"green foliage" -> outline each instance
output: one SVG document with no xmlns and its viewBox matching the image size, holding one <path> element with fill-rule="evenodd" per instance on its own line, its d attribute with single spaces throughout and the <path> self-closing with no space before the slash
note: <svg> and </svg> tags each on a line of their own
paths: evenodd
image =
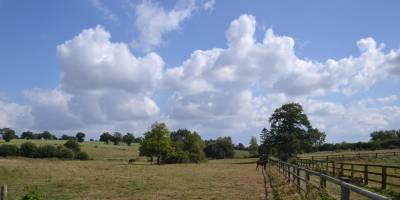
<svg viewBox="0 0 400 200">
<path fill-rule="evenodd" d="M 375 131 L 370 134 L 371 138 L 371 141 L 377 141 L 394 140 L 400 140 L 400 129 L 398 130 L 385 130 Z"/>
<path fill-rule="evenodd" d="M 58 150 L 58 154 L 57 157 L 63 159 L 73 159 L 74 157 L 74 151 L 68 148 L 62 147 L 61 146 Z"/>
<path fill-rule="evenodd" d="M 68 140 L 64 145 L 64 147 L 68 148 L 76 152 L 79 152 L 80 151 L 80 147 L 78 142 L 74 140 Z"/>
<path fill-rule="evenodd" d="M 36 153 L 35 157 L 42 158 L 49 158 L 56 157 L 58 154 L 58 149 L 53 145 L 48 144 L 41 146 L 37 147 Z"/>
<path fill-rule="evenodd" d="M 86 134 L 82 132 L 78 132 L 75 137 L 76 137 L 77 141 L 80 142 L 84 142 L 85 135 Z"/>
<path fill-rule="evenodd" d="M 21 137 L 21 139 L 29 139 L 27 140 L 31 139 L 34 139 L 34 133 L 30 131 L 24 131 L 26 132 L 22 132 Z"/>
<path fill-rule="evenodd" d="M 17 137 L 14 130 L 9 128 L 2 128 L 4 129 L 0 129 L 0 134 L 1 134 L 3 139 L 7 142 L 11 141 L 13 139 L 17 138 Z"/>
<path fill-rule="evenodd" d="M 27 194 L 26 194 L 19 200 L 43 200 L 45 199 L 43 195 L 36 189 L 34 189 L 30 188 L 30 190 L 29 188 Z"/>
<path fill-rule="evenodd" d="M 121 143 L 122 139 L 122 134 L 118 132 L 115 132 L 113 135 L 112 140 L 114 144 L 114 145 L 118 145 L 120 141 Z"/>
<path fill-rule="evenodd" d="M 165 162 L 169 163 L 183 163 L 192 162 L 197 163 L 205 160 L 205 155 L 204 151 L 205 143 L 197 132 L 192 132 L 186 129 L 179 129 L 179 130 L 172 132 L 170 136 L 172 144 L 174 148 L 174 152 L 167 156 L 168 161 Z M 170 161 L 173 160 L 174 162 Z"/>
<path fill-rule="evenodd" d="M 2 145 L 0 145 L 0 156 L 4 157 L 11 156 L 17 156 L 18 154 L 18 147 L 16 145 L 4 144 Z"/>
<path fill-rule="evenodd" d="M 129 133 L 127 133 L 127 134 L 123 136 L 122 141 L 128 145 L 128 146 L 132 146 L 130 145 L 134 142 L 135 138 L 133 134 Z"/>
<path fill-rule="evenodd" d="M 19 151 L 19 153 L 21 156 L 28 157 L 32 158 L 36 156 L 37 154 L 38 147 L 33 143 L 31 142 L 26 142 L 22 144 L 21 145 Z"/>
<path fill-rule="evenodd" d="M 44 131 L 43 133 L 39 134 L 39 139 L 52 140 L 57 138 L 48 131 Z"/>
<path fill-rule="evenodd" d="M 100 136 L 100 137 L 99 141 L 104 142 L 107 144 L 113 139 L 113 137 L 110 133 L 106 132 L 105 132 L 101 135 Z"/>
<path fill-rule="evenodd" d="M 204 151 L 207 157 L 212 158 L 218 159 L 229 158 L 233 158 L 235 153 L 234 150 L 234 145 L 230 137 L 220 137 L 216 139 L 218 140 L 205 140 L 206 146 L 204 150 Z"/>
<path fill-rule="evenodd" d="M 89 155 L 85 152 L 80 152 L 76 153 L 76 154 L 75 158 L 79 160 L 89 160 Z"/>
<path fill-rule="evenodd" d="M 257 154 L 258 150 L 258 146 L 257 142 L 256 137 L 252 136 L 250 141 L 249 143 L 249 147 L 248 149 L 250 154 Z"/>
<path fill-rule="evenodd" d="M 325 137 L 325 133 L 319 132 L 318 129 L 313 129 L 301 105 L 296 103 L 288 103 L 275 110 L 271 117 L 268 119 L 271 126 L 269 130 L 264 128 L 261 135 L 263 146 L 261 149 L 263 154 L 274 154 L 281 159 L 285 161 L 301 152 L 311 151 L 314 146 L 321 145 L 324 141 Z"/>
<path fill-rule="evenodd" d="M 157 158 L 157 164 L 160 164 L 160 160 L 162 156 L 165 157 L 170 153 L 174 150 L 173 149 L 171 145 L 171 140 L 169 136 L 170 133 L 165 123 L 160 123 L 156 122 L 151 126 L 151 130 L 147 132 L 144 134 L 144 138 L 139 149 L 140 152 L 140 156 L 155 157 Z"/>
<path fill-rule="evenodd" d="M 76 137 L 63 134 L 60 139 L 63 140 L 76 140 Z"/>
</svg>

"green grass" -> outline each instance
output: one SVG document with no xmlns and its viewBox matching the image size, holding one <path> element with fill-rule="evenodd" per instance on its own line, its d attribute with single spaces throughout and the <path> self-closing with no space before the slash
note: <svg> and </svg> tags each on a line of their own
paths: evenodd
<svg viewBox="0 0 400 200">
<path fill-rule="evenodd" d="M 96 142 L 84 142 L 81 149 L 87 152 L 94 159 L 87 161 L 48 159 L 32 159 L 19 157 L 15 158 L 0 158 L 0 184 L 7 184 L 9 189 L 9 199 L 14 200 L 26 193 L 26 187 L 36 188 L 49 199 L 180 199 L 264 199 L 263 179 L 260 171 L 256 171 L 254 161 L 257 159 L 236 159 L 214 160 L 198 164 L 151 165 L 144 158 L 140 158 L 138 162 L 128 165 L 128 158 L 138 158 L 138 145 L 129 146 L 121 144 L 117 146 L 110 144 L 108 145 Z M 47 141 L 31 140 L 38 145 L 47 143 L 62 144 L 66 141 Z M 12 140 L 12 144 L 21 144 L 24 140 Z"/>
<path fill-rule="evenodd" d="M 235 153 L 234 157 L 237 158 L 247 158 L 251 156 L 251 155 L 248 151 L 244 150 L 235 150 L 234 149 Z"/>
</svg>

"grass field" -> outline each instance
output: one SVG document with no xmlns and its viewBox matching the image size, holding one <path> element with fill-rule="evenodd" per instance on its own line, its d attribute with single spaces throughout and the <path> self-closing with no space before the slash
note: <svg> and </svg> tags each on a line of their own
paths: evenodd
<svg viewBox="0 0 400 200">
<path fill-rule="evenodd" d="M 16 199 L 26 193 L 27 187 L 36 188 L 49 199 L 263 199 L 264 195 L 263 177 L 260 171 L 255 171 L 254 159 L 237 159 L 211 160 L 205 163 L 196 164 L 150 165 L 145 158 L 140 158 L 137 163 L 128 165 L 127 160 L 138 156 L 137 145 L 127 146 L 122 144 L 117 146 L 111 144 L 107 145 L 96 142 L 84 142 L 81 150 L 88 152 L 93 160 L 85 161 L 49 159 L 5 158 L 0 158 L 0 184 L 7 184 L 9 188 L 9 199 Z M 66 141 L 38 141 L 32 141 L 40 145 L 46 143 L 62 144 Z M 14 140 L 10 143 L 19 144 L 24 140 Z"/>
</svg>

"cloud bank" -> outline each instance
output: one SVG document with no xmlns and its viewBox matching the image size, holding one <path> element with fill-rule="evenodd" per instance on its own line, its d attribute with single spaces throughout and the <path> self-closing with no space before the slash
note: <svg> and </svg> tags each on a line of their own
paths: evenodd
<svg viewBox="0 0 400 200">
<path fill-rule="evenodd" d="M 344 104 L 319 98 L 331 94 L 348 96 L 367 91 L 374 85 L 384 80 L 398 80 L 400 73 L 400 50 L 391 50 L 385 54 L 384 44 L 377 43 L 373 38 L 362 38 L 356 43 L 361 54 L 355 58 L 351 56 L 339 59 L 329 59 L 323 62 L 300 58 L 296 55 L 294 38 L 278 35 L 271 29 L 266 30 L 262 42 L 255 39 L 256 25 L 256 17 L 245 14 L 231 22 L 226 32 L 227 47 L 194 51 L 182 64 L 173 67 L 167 66 L 157 53 L 150 52 L 140 57 L 133 54 L 126 43 L 111 42 L 111 34 L 102 26 L 86 29 L 73 38 L 57 46 L 57 56 L 61 73 L 59 86 L 53 90 L 35 89 L 27 90 L 23 93 L 30 103 L 26 106 L 1 101 L 0 125 L 24 128 L 57 130 L 80 129 L 89 130 L 94 127 L 112 130 L 132 130 L 138 132 L 145 130 L 154 120 L 165 121 L 174 128 L 194 128 L 207 137 L 227 135 L 242 139 L 258 134 L 262 128 L 268 126 L 267 119 L 275 109 L 284 103 L 294 101 L 302 103 L 314 126 L 327 132 L 329 141 L 367 139 L 370 131 L 382 128 L 399 128 L 400 116 L 399 97 L 395 95 L 356 100 Z M 136 8 L 146 11 L 138 14 L 138 18 L 156 17 L 152 25 L 137 23 L 137 27 L 143 27 L 143 36 L 139 36 L 139 40 L 146 41 L 149 47 L 160 44 L 163 32 L 177 28 L 184 19 L 190 16 L 192 4 L 183 4 L 167 11 L 150 1 L 145 1 Z M 156 24 L 157 20 L 168 19 L 169 23 Z M 158 32 L 154 35 L 144 33 Z"/>
</svg>

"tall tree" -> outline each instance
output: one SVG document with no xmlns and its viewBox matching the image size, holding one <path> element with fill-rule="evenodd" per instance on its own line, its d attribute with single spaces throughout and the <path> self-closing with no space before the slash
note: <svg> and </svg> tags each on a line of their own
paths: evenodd
<svg viewBox="0 0 400 200">
<path fill-rule="evenodd" d="M 124 143 L 125 143 L 129 146 L 132 146 L 130 145 L 134 142 L 135 138 L 133 134 L 129 133 L 128 133 L 122 137 L 124 138 L 122 139 Z"/>
<path fill-rule="evenodd" d="M 113 136 L 108 132 L 104 132 L 104 133 L 100 135 L 100 137 L 99 141 L 104 142 L 107 144 L 110 144 L 108 143 L 112 140 Z"/>
<path fill-rule="evenodd" d="M 24 131 L 26 132 L 22 132 L 21 137 L 21 139 L 25 139 L 29 140 L 30 139 L 34 139 L 34 133 L 30 131 Z"/>
<path fill-rule="evenodd" d="M 76 137 L 78 142 L 84 142 L 85 135 L 86 134 L 82 132 L 78 132 L 75 137 Z"/>
<path fill-rule="evenodd" d="M 301 105 L 296 103 L 288 103 L 275 110 L 271 117 L 269 118 L 270 128 L 269 130 L 265 128 L 263 129 L 261 137 L 263 145 L 262 149 L 263 153 L 269 154 L 270 153 L 276 154 L 279 158 L 286 161 L 289 158 L 294 156 L 298 153 L 310 150 L 315 145 L 324 141 L 325 135 L 324 133 L 318 131 L 318 129 L 313 129 Z"/>
<path fill-rule="evenodd" d="M 121 143 L 122 139 L 122 134 L 118 132 L 114 132 L 113 137 L 112 135 L 112 140 L 114 144 L 114 145 L 118 145 L 120 141 Z"/>
<path fill-rule="evenodd" d="M 252 136 L 249 143 L 249 149 L 248 147 L 250 154 L 256 154 L 258 151 L 258 146 L 256 137 Z"/>
<path fill-rule="evenodd" d="M 157 164 L 160 164 L 160 158 L 167 155 L 173 150 L 171 144 L 170 133 L 165 123 L 160 123 L 156 122 L 151 126 L 151 130 L 147 132 L 144 134 L 144 138 L 141 143 L 141 145 L 139 149 L 141 157 L 142 156 L 146 156 L 151 158 L 156 157 L 157 159 Z"/>
<path fill-rule="evenodd" d="M 3 139 L 7 142 L 11 141 L 13 139 L 17 138 L 17 137 L 14 130 L 9 128 L 2 128 L 4 129 L 0 129 L 0 133 L 1 133 Z"/>
</svg>

